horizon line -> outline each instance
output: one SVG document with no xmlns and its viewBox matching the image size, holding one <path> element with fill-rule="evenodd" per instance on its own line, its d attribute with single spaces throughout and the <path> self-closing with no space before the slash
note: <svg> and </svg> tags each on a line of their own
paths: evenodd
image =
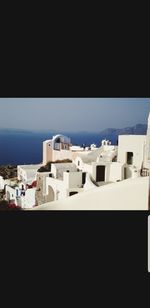
<svg viewBox="0 0 150 308">
<path fill-rule="evenodd" d="M 9 130 L 15 131 L 30 132 L 34 133 L 39 132 L 37 133 L 42 132 L 40 133 L 46 132 L 50 132 L 54 133 L 60 131 L 66 133 L 98 133 L 105 130 L 110 129 L 120 129 L 131 128 L 138 125 L 146 125 L 147 127 L 147 123 L 136 123 L 135 125 L 129 126 L 119 127 L 121 128 L 115 127 L 108 127 L 103 129 L 99 129 L 99 132 L 98 130 L 96 131 L 86 130 L 74 131 L 76 130 L 70 131 L 64 130 L 48 129 L 50 128 L 44 129 L 40 129 L 36 128 L 32 129 L 18 128 L 13 128 L 9 127 L 5 128 L 6 127 L 0 127 L 0 130 L 6 130 L 7 132 L 7 130 L 11 131 Z"/>
</svg>

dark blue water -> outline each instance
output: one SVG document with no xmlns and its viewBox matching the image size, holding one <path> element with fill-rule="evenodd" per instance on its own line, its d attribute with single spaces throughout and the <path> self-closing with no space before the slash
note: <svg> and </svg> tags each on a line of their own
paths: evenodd
<svg viewBox="0 0 150 308">
<path fill-rule="evenodd" d="M 0 133 L 0 165 L 4 164 L 36 164 L 42 162 L 42 141 L 52 138 L 52 134 L 45 133 Z M 100 135 L 92 133 L 87 134 L 81 133 L 71 133 L 73 134 L 68 133 L 67 136 L 71 137 L 71 141 L 73 145 L 80 145 L 84 144 L 88 146 L 94 142 L 99 147 L 102 139 Z"/>
</svg>

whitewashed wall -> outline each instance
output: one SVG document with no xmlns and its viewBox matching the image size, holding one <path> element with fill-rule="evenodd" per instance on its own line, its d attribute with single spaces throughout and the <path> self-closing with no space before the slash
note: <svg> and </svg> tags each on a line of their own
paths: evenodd
<svg viewBox="0 0 150 308">
<path fill-rule="evenodd" d="M 66 187 L 70 189 L 70 188 L 74 188 L 78 187 L 81 188 L 82 184 L 82 172 L 80 171 L 78 172 L 64 172 L 63 175 L 63 179 L 65 183 Z"/>
<path fill-rule="evenodd" d="M 111 182 L 115 182 L 119 180 L 120 180 L 120 181 L 124 179 L 123 174 L 124 176 L 123 170 L 124 172 L 124 164 L 116 162 L 112 162 L 110 165 L 110 169 L 109 180 Z"/>
<path fill-rule="evenodd" d="M 117 162 L 119 162 L 125 164 L 127 159 L 126 158 L 127 152 L 133 152 L 133 165 L 135 165 L 139 170 L 141 167 L 142 163 L 144 159 L 144 147 L 146 139 L 146 136 L 136 135 L 121 135 L 120 137 L 119 135 L 118 150 L 118 155 Z"/>
<path fill-rule="evenodd" d="M 4 189 L 5 181 L 1 175 L 0 177 L 0 190 L 3 190 Z"/>
<path fill-rule="evenodd" d="M 53 161 L 58 160 L 68 159 L 72 160 L 72 151 L 68 150 L 64 150 L 56 151 L 58 150 L 53 150 L 52 155 L 52 159 Z"/>
</svg>

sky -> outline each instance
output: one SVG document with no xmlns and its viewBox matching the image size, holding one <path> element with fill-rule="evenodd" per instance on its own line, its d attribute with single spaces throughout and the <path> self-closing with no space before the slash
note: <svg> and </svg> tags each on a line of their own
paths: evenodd
<svg viewBox="0 0 150 308">
<path fill-rule="evenodd" d="M 32 130 L 37 131 L 44 130 L 64 132 L 72 132 L 85 131 L 98 132 L 107 128 L 122 128 L 136 125 L 137 124 L 147 124 L 147 120 L 150 109 L 150 98 L 0 98 L 0 128 L 6 128 Z"/>
</svg>

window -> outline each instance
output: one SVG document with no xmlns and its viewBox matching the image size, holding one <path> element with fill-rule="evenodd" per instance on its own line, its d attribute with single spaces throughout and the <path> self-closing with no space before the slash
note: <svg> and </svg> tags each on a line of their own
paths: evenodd
<svg viewBox="0 0 150 308">
<path fill-rule="evenodd" d="M 77 191 L 73 191 L 69 193 L 69 196 L 71 196 L 78 193 Z"/>
<path fill-rule="evenodd" d="M 59 142 L 55 142 L 54 146 L 54 150 L 60 150 L 60 143 Z"/>
<path fill-rule="evenodd" d="M 78 167 L 80 165 L 80 161 L 78 161 Z"/>
</svg>

